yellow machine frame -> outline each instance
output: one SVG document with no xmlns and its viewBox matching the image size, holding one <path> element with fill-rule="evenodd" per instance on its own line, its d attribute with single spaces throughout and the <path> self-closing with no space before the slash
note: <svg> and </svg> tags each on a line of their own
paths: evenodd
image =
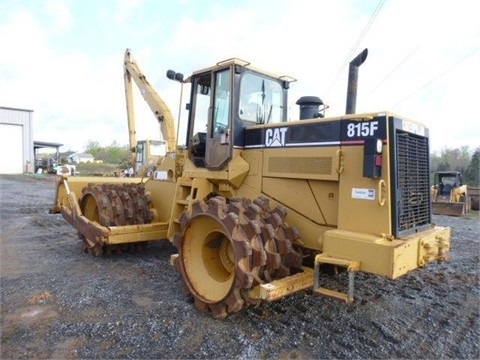
<svg viewBox="0 0 480 360">
<path fill-rule="evenodd" d="M 186 151 L 179 151 L 169 146 L 169 153 L 155 164 L 155 171 L 165 175 L 160 178 L 58 178 L 56 198 L 51 212 L 60 212 L 79 232 L 87 247 L 96 249 L 111 245 L 167 239 L 177 246 L 179 254 L 172 256 L 171 263 L 178 268 L 194 297 L 197 308 L 211 310 L 215 316 L 222 317 L 241 308 L 247 299 L 273 300 L 310 286 L 317 294 L 353 301 L 354 275 L 358 270 L 394 279 L 433 260 L 442 261 L 447 259 L 450 245 L 450 228 L 436 226 L 431 221 L 428 158 L 428 130 L 421 124 L 388 112 L 355 114 L 348 111 L 344 116 L 325 118 L 316 116 L 295 121 L 270 123 L 247 124 L 238 118 L 237 87 L 244 74 L 252 74 L 280 84 L 285 94 L 290 80 L 251 68 L 247 62 L 231 59 L 195 73 L 185 82 L 192 82 L 191 102 L 195 103 L 197 81 L 205 96 L 205 82 L 211 74 L 212 87 L 218 85 L 218 73 L 231 73 L 231 88 L 221 89 L 230 91 L 231 123 L 218 133 L 218 141 L 207 138 L 206 153 L 221 151 L 226 160 L 224 166 L 208 165 L 208 157 L 200 159 L 193 150 L 200 138 L 194 135 L 195 110 L 192 105 Z M 255 273 L 253 263 L 265 265 L 261 260 L 251 258 L 252 251 L 265 256 L 271 253 L 258 248 L 269 244 L 272 239 L 285 245 L 292 257 L 299 255 L 291 248 L 300 249 L 304 256 L 312 257 L 314 266 L 296 266 L 298 270 L 273 277 Z M 346 293 L 327 289 L 320 284 L 320 273 L 324 265 L 344 267 L 350 274 Z M 104 217 L 122 208 L 138 211 L 135 201 L 148 204 L 148 210 L 138 224 L 119 223 Z M 168 133 L 168 144 L 177 143 L 172 139 L 173 119 L 160 113 L 163 122 L 162 131 Z M 141 188 L 141 193 L 133 201 L 119 200 L 133 187 Z M 274 216 L 279 216 L 277 234 L 268 235 L 269 223 Z M 211 274 L 212 278 L 201 285 L 197 273 Z M 367 56 L 364 51 L 356 61 L 362 63 Z M 207 126 L 215 126 L 212 117 Z M 234 136 L 240 130 L 244 137 Z M 231 209 L 240 209 L 233 215 Z M 127 184 L 124 191 L 120 184 Z"/>
</svg>

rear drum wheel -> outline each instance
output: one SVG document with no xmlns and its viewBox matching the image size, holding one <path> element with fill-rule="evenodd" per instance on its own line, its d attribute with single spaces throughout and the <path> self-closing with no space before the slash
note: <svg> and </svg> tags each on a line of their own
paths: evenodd
<svg viewBox="0 0 480 360">
<path fill-rule="evenodd" d="M 83 215 L 89 220 L 106 227 L 149 223 L 153 220 L 153 215 L 150 209 L 151 201 L 150 193 L 146 191 L 143 186 L 134 184 L 90 184 L 83 189 L 80 207 Z M 124 249 L 132 249 L 145 246 L 145 242 L 136 244 L 134 243 L 115 245 L 105 245 L 101 239 L 91 238 L 84 234 L 78 234 L 83 241 L 84 251 L 93 255 L 98 256 L 105 253 L 120 252 Z"/>
</svg>

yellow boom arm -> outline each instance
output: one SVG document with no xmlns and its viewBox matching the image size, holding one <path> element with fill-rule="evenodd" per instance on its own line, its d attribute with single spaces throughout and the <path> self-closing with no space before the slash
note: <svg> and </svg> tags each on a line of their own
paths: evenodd
<svg viewBox="0 0 480 360">
<path fill-rule="evenodd" d="M 140 69 L 138 65 L 131 57 L 131 53 L 128 48 L 125 53 L 124 62 L 124 71 L 125 91 L 127 110 L 128 123 L 130 147 L 136 147 L 136 133 L 134 115 L 132 84 L 132 79 L 134 80 L 146 102 L 159 122 L 163 138 L 167 143 L 167 152 L 174 152 L 176 143 L 174 125 L 174 120 L 171 111 L 165 103 L 156 92 Z"/>
</svg>

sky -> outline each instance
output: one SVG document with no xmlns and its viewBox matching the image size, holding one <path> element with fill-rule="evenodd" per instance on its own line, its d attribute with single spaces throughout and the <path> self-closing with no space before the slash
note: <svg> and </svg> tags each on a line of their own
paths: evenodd
<svg viewBox="0 0 480 360">
<path fill-rule="evenodd" d="M 83 151 L 88 142 L 93 141 L 103 146 L 129 144 L 123 78 L 123 56 L 127 48 L 159 95 L 165 100 L 176 120 L 180 116 L 179 144 L 184 144 L 185 104 L 189 87 L 185 86 L 180 102 L 181 85 L 166 78 L 166 71 L 172 69 L 187 76 L 197 70 L 211 66 L 222 60 L 235 57 L 249 61 L 255 67 L 297 79 L 291 86 L 289 94 L 289 120 L 299 119 L 299 110 L 295 102 L 302 96 L 319 96 L 328 106 L 326 117 L 345 114 L 348 63 L 365 48 L 369 50 L 368 58 L 359 69 L 357 113 L 389 111 L 424 124 L 429 128 L 431 152 L 467 146 L 473 149 L 480 147 L 480 125 L 478 107 L 480 100 L 480 1 L 476 0 L 219 0 L 0 0 L 0 106 L 33 110 L 34 141 L 62 143 L 61 151 Z M 160 139 L 161 135 L 158 123 L 135 87 L 135 103 L 137 139 Z"/>
</svg>

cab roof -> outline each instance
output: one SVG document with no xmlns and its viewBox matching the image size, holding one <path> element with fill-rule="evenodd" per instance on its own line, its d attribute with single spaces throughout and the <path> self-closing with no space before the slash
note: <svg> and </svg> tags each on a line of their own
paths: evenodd
<svg viewBox="0 0 480 360">
<path fill-rule="evenodd" d="M 244 60 L 237 58 L 230 58 L 225 60 L 219 61 L 216 65 L 202 69 L 192 72 L 192 76 L 206 72 L 219 70 L 229 66 L 236 65 L 253 70 L 254 71 L 264 74 L 270 77 L 278 79 L 282 81 L 294 82 L 298 80 L 287 75 L 280 75 L 276 74 L 263 70 L 253 67 L 249 61 Z M 188 81 L 190 80 L 190 76 L 187 80 Z"/>
</svg>

